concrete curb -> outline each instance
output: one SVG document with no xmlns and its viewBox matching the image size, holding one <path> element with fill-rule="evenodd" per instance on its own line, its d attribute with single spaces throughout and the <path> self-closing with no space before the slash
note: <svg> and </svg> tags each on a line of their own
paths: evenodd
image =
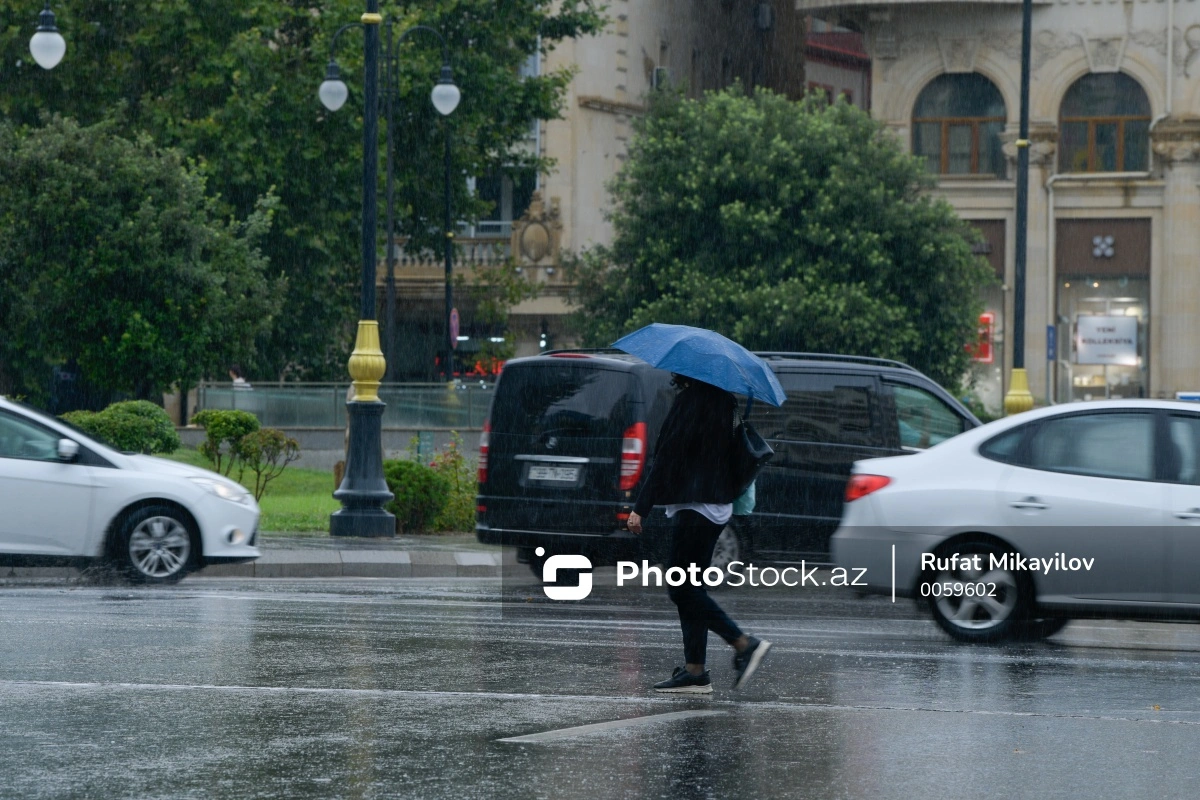
<svg viewBox="0 0 1200 800">
<path fill-rule="evenodd" d="M 345 550 L 299 550 L 267 551 L 256 561 L 243 564 L 210 566 L 194 574 L 199 577 L 313 578 L 348 577 L 394 578 L 500 577 L 503 564 L 501 553 L 349 549 Z"/>
<path fill-rule="evenodd" d="M 309 550 L 266 550 L 256 561 L 240 564 L 214 565 L 192 573 L 192 577 L 229 578 L 431 578 L 498 577 L 517 566 L 527 572 L 527 567 L 516 564 L 514 555 L 510 552 L 337 549 L 313 549 Z M 71 567 L 0 567 L 0 582 L 11 580 L 58 580 L 78 578 L 83 575 L 83 570 Z"/>
</svg>

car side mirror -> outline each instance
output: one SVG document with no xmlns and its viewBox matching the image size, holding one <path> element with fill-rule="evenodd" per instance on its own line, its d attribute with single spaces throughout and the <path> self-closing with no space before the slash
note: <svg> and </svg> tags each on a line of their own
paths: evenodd
<svg viewBox="0 0 1200 800">
<path fill-rule="evenodd" d="M 67 438 L 63 438 L 58 441 L 57 448 L 57 455 L 59 460 L 65 462 L 70 462 L 75 460 L 79 452 L 79 446 L 77 442 Z"/>
</svg>

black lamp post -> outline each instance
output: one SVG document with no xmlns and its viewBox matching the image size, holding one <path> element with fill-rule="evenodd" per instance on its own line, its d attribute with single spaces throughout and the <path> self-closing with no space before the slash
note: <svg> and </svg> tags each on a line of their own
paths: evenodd
<svg viewBox="0 0 1200 800">
<path fill-rule="evenodd" d="M 446 381 L 453 381 L 453 360 L 457 334 L 452 323 L 453 307 L 452 270 L 454 231 L 452 224 L 451 197 L 451 150 L 450 129 L 447 124 L 445 132 L 444 147 L 444 243 L 445 297 L 445 359 Z M 453 85 L 450 67 L 444 63 L 438 85 Z"/>
<path fill-rule="evenodd" d="M 355 397 L 347 402 L 349 437 L 346 471 L 342 483 L 334 495 L 344 506 L 330 516 L 331 536 L 394 536 L 395 518 L 382 507 L 393 497 L 384 479 L 382 465 L 382 417 L 385 406 L 378 397 L 379 382 L 386 372 L 387 362 L 381 350 L 375 304 L 378 140 L 379 25 L 384 24 L 377 0 L 366 0 L 366 10 L 359 23 L 344 25 L 334 34 L 325 79 L 317 92 L 322 103 L 333 112 L 344 104 L 349 94 L 333 56 L 339 36 L 347 29 L 360 26 L 364 32 L 363 219 L 361 245 L 362 267 L 362 288 L 357 338 L 349 363 Z M 442 77 L 430 96 L 440 114 L 447 115 L 456 108 L 461 94 L 451 80 L 446 42 L 439 32 L 425 26 L 415 26 L 393 40 L 393 19 L 386 22 L 388 40 L 386 80 L 389 135 L 387 189 L 389 315 L 394 301 L 394 262 L 392 236 L 393 198 L 391 139 L 396 49 L 409 34 L 420 29 L 436 35 L 443 46 Z"/>
<path fill-rule="evenodd" d="M 1021 73 L 1019 130 L 1017 142 L 1017 167 L 1014 293 L 1013 347 L 1012 368 L 1009 385 L 1004 401 L 1005 414 L 1013 414 L 1031 410 L 1033 406 L 1033 398 L 1029 390 L 1027 373 L 1025 367 L 1025 314 L 1027 247 L 1029 150 L 1029 113 L 1032 0 L 1023 0 L 1022 19 Z"/>
</svg>

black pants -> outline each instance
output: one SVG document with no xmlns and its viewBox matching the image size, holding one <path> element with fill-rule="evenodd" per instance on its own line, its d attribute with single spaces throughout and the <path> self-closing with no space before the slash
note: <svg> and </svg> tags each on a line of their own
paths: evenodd
<svg viewBox="0 0 1200 800">
<path fill-rule="evenodd" d="M 689 580 L 680 586 L 669 588 L 669 596 L 678 608 L 684 644 L 686 662 L 690 664 L 705 664 L 708 634 L 709 629 L 731 644 L 744 634 L 741 630 L 710 597 L 703 586 L 693 586 Z M 691 564 L 696 564 L 701 573 L 710 566 L 715 544 L 724 527 L 710 521 L 698 512 L 684 509 L 676 514 L 672 531 L 669 567 L 681 567 L 686 571 Z"/>
</svg>

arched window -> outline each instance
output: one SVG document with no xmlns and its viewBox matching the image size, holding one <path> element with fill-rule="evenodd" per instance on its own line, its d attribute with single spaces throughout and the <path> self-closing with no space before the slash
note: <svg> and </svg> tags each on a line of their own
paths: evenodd
<svg viewBox="0 0 1200 800">
<path fill-rule="evenodd" d="M 1005 164 L 999 138 L 1005 124 L 1006 112 L 1003 99 L 999 91 L 989 79 L 977 73 L 941 75 L 929 83 L 918 96 L 913 113 L 913 153 L 925 158 L 931 171 L 938 174 L 988 174 L 1004 176 Z"/>
<path fill-rule="evenodd" d="M 1121 73 L 1088 74 L 1075 82 L 1065 94 L 1060 110 L 1060 170 L 1064 172 L 1115 172 L 1148 170 L 1149 144 L 1150 104 L 1144 91 L 1134 79 Z"/>
</svg>

